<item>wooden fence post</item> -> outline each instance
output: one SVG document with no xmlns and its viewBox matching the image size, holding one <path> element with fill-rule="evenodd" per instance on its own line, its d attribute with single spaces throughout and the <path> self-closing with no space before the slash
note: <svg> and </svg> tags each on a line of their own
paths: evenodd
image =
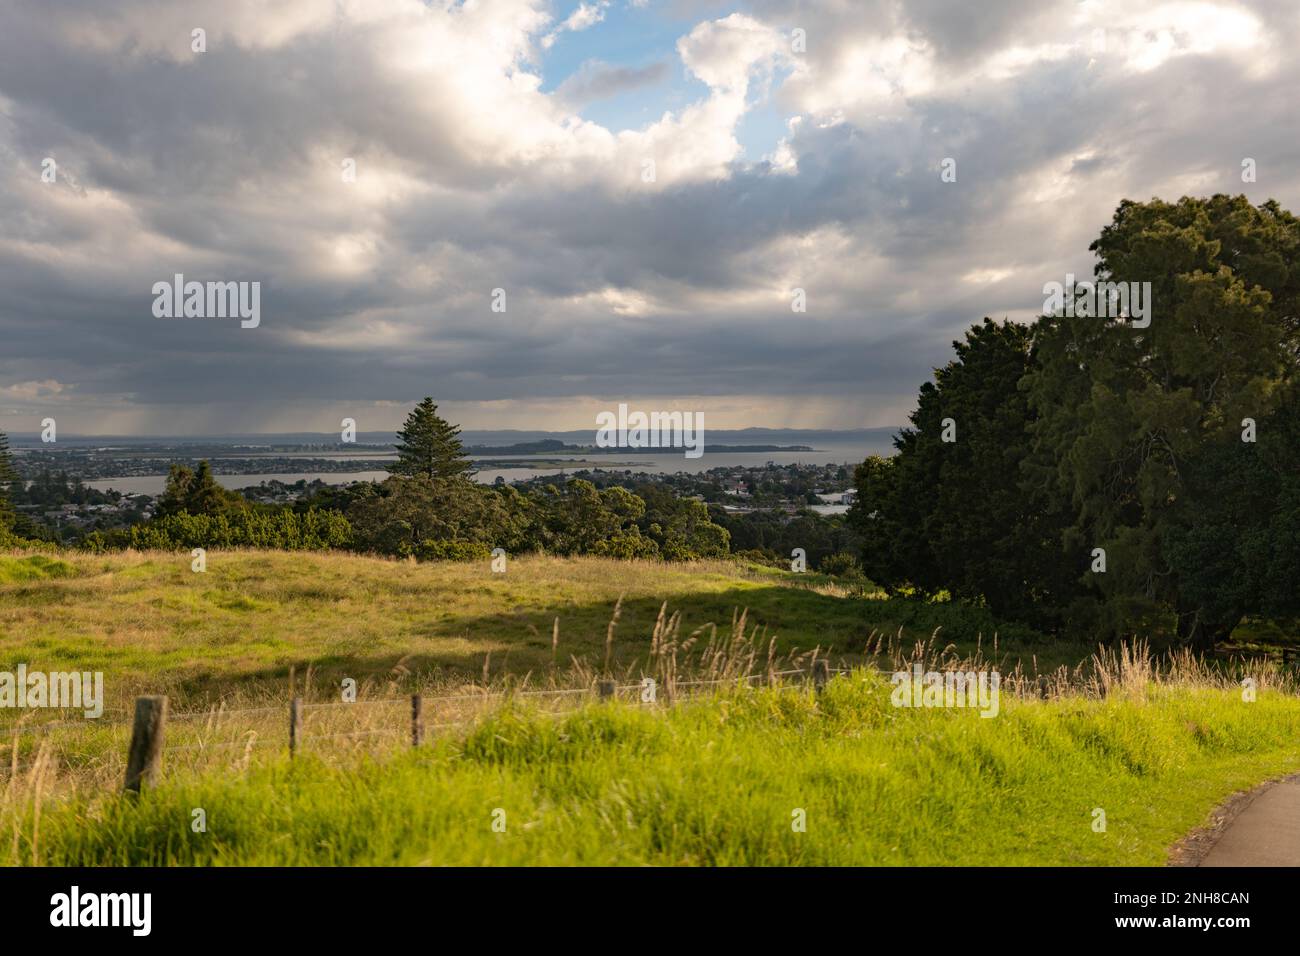
<svg viewBox="0 0 1300 956">
<path fill-rule="evenodd" d="M 412 746 L 417 747 L 421 745 L 423 738 L 423 727 L 422 694 L 413 694 L 411 700 L 411 715 L 412 723 L 411 732 Z"/>
<path fill-rule="evenodd" d="M 616 687 L 615 681 L 604 679 L 598 682 L 598 695 L 601 700 L 612 699 L 615 693 Z"/>
<path fill-rule="evenodd" d="M 820 694 L 829 679 L 829 661 L 826 659 L 818 659 L 813 661 L 813 679 L 814 689 Z"/>
<path fill-rule="evenodd" d="M 137 698 L 124 787 L 127 792 L 140 792 L 142 784 L 152 786 L 156 780 L 160 762 L 167 708 L 167 696 L 145 696 Z"/>
<path fill-rule="evenodd" d="M 295 697 L 291 699 L 290 713 L 289 736 L 289 750 L 291 759 L 295 754 L 298 742 L 299 728 L 301 720 L 302 697 Z"/>
</svg>

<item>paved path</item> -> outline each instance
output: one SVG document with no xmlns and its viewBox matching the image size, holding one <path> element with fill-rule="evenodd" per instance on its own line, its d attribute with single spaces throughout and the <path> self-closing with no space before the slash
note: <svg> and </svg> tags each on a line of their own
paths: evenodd
<svg viewBox="0 0 1300 956">
<path fill-rule="evenodd" d="M 1200 862 L 1202 867 L 1221 867 L 1236 866 L 1249 867 L 1300 866 L 1300 776 L 1293 776 L 1261 790 L 1226 826 Z"/>
</svg>

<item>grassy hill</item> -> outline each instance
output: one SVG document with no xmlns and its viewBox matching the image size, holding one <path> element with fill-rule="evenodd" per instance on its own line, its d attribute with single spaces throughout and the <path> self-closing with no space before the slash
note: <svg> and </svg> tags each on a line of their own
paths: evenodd
<svg viewBox="0 0 1300 956">
<path fill-rule="evenodd" d="M 488 563 L 412 563 L 338 554 L 239 551 L 207 553 L 207 572 L 193 573 L 189 554 L 161 553 L 0 557 L 0 640 L 8 660 L 43 669 L 104 671 L 109 709 L 122 709 L 138 691 L 159 691 L 205 699 L 232 689 L 284 688 L 290 668 L 313 668 L 319 679 L 388 680 L 396 669 L 413 678 L 481 678 L 486 661 L 490 675 L 538 673 L 577 658 L 603 664 L 609 624 L 621 597 L 612 650 L 613 670 L 630 668 L 646 654 L 659 610 L 680 611 L 682 634 L 714 624 L 725 631 L 739 611 L 784 653 L 821 647 L 850 660 L 860 659 L 869 642 L 886 634 L 896 642 L 935 641 L 970 653 L 979 643 L 986 657 L 996 657 L 1046 669 L 1079 662 L 1095 648 L 1044 641 L 1025 628 L 1005 627 L 976 609 L 871 597 L 822 577 L 720 561 L 678 564 L 587 558 L 524 557 L 510 561 L 506 573 L 493 574 Z M 551 642 L 558 629 L 557 655 Z"/>
<path fill-rule="evenodd" d="M 632 679 L 647 661 L 657 620 L 678 612 L 678 638 L 721 636 L 746 650 L 774 638 L 784 656 L 820 647 L 841 661 L 870 663 L 885 634 L 897 659 L 921 653 L 928 665 L 979 653 L 1004 673 L 1078 663 L 1090 649 L 1050 642 L 961 606 L 892 600 L 819 577 L 723 562 L 684 565 L 534 557 L 512 560 L 503 575 L 481 564 L 413 564 L 333 554 L 210 552 L 205 573 L 194 573 L 187 554 L 0 555 L 0 668 L 104 671 L 107 708 L 103 720 L 10 710 L 0 722 L 0 865 L 443 864 L 1158 864 L 1174 842 L 1231 792 L 1300 767 L 1300 704 L 1293 679 L 1276 664 L 1243 666 L 1259 679 L 1259 700 L 1247 702 L 1232 674 L 1184 657 L 1157 671 L 1143 654 L 1101 655 L 1091 669 L 1098 682 L 1064 681 L 1043 701 L 1035 680 L 1005 687 L 996 719 L 965 709 L 893 707 L 886 679 L 868 667 L 834 677 L 820 695 L 799 681 L 767 687 L 708 686 L 670 706 L 640 706 L 634 691 L 611 703 L 565 688 L 532 695 L 484 694 L 483 673 L 498 692 L 526 676 L 545 687 L 586 686 L 604 668 Z M 131 697 L 146 690 L 172 697 L 161 780 L 137 799 L 121 797 Z M 289 669 L 307 701 L 298 755 L 286 753 Z M 443 694 L 425 701 L 428 741 L 411 748 L 409 690 Z M 358 702 L 339 703 L 341 677 L 359 681 Z M 205 810 L 207 829 L 191 828 L 194 808 Z"/>
</svg>

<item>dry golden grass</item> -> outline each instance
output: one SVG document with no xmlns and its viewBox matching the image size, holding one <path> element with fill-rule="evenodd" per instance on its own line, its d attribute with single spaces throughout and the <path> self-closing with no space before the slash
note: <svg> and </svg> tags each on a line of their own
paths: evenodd
<svg viewBox="0 0 1300 956">
<path fill-rule="evenodd" d="M 0 636 L 11 660 L 48 670 L 104 671 L 111 708 L 121 710 L 138 692 L 166 692 L 207 701 L 234 690 L 283 685 L 289 669 L 310 667 L 332 679 L 383 680 L 396 668 L 431 677 L 480 675 L 487 661 L 491 672 L 523 674 L 604 650 L 611 607 L 624 594 L 622 633 L 642 638 L 613 646 L 614 661 L 644 653 L 658 608 L 667 597 L 697 624 L 726 620 L 747 597 L 772 605 L 781 584 L 727 562 L 703 562 L 689 565 L 539 557 L 513 559 L 506 574 L 492 574 L 487 563 L 418 564 L 349 555 L 255 552 L 209 552 L 206 573 L 192 573 L 188 554 L 129 553 L 105 556 L 65 555 L 76 576 L 0 584 Z"/>
</svg>

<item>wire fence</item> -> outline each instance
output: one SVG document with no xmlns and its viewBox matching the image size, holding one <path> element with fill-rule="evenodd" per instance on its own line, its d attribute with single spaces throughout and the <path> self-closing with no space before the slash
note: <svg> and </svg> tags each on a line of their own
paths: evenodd
<svg viewBox="0 0 1300 956">
<path fill-rule="evenodd" d="M 641 682 L 621 684 L 598 680 L 593 686 L 541 690 L 481 689 L 474 692 L 427 696 L 420 694 L 423 704 L 433 706 L 468 703 L 487 705 L 517 698 L 538 699 L 587 699 L 593 697 L 639 695 L 646 692 L 646 677 Z M 647 703 L 672 703 L 683 696 L 682 689 L 761 684 L 796 677 L 815 678 L 818 673 L 841 675 L 859 671 L 893 674 L 895 669 L 875 667 L 830 667 L 826 660 L 818 660 L 811 667 L 782 669 L 721 678 L 671 681 L 666 689 L 670 692 L 660 697 L 660 683 L 656 682 Z M 24 725 L 14 724 L 0 730 L 0 740 L 39 735 L 61 730 L 109 730 L 131 726 L 135 718 L 125 711 L 90 719 L 49 721 Z M 286 704 L 239 708 L 215 705 L 202 710 L 179 712 L 167 711 L 167 724 L 194 721 L 216 723 L 258 716 L 285 715 L 287 710 Z M 307 701 L 297 697 L 301 714 L 329 710 L 353 710 L 411 704 L 412 696 L 334 701 Z M 450 727 L 465 726 L 471 719 L 445 723 Z M 348 736 L 338 732 L 334 737 Z M 6 765 L 0 761 L 0 771 Z"/>
<path fill-rule="evenodd" d="M 169 712 L 162 697 L 138 697 L 135 714 L 107 713 L 97 718 L 11 725 L 0 730 L 0 749 L 9 741 L 9 760 L 0 759 L 0 780 L 41 766 L 44 744 L 35 741 L 107 734 L 111 739 L 109 749 L 127 753 L 127 777 L 154 775 L 163 753 L 195 755 L 226 751 L 252 751 L 287 746 L 291 756 L 320 742 L 408 739 L 418 746 L 429 734 L 470 728 L 494 707 L 519 698 L 562 705 L 533 711 L 534 716 L 557 718 L 573 714 L 591 700 L 632 699 L 645 706 L 670 706 L 726 685 L 749 686 L 803 677 L 820 687 L 832 672 L 826 661 L 813 661 L 813 666 L 709 679 L 656 681 L 645 677 L 632 684 L 600 679 L 587 686 L 549 689 L 483 688 L 474 691 L 426 696 L 422 694 L 336 701 L 307 701 L 295 696 L 288 704 L 233 708 L 216 705 L 201 710 Z M 409 725 L 337 729 L 339 720 L 399 708 L 408 709 Z M 103 740 L 98 751 L 65 747 L 61 754 L 63 762 L 104 760 Z M 146 701 L 161 711 L 153 728 L 141 717 Z M 36 759 L 20 760 L 21 740 L 37 751 Z M 155 754 L 138 767 L 137 751 Z M 234 731 L 236 739 L 210 739 Z M 163 747 L 164 725 L 169 739 Z M 256 719 L 262 726 L 246 727 Z"/>
<path fill-rule="evenodd" d="M 470 728 L 496 706 L 518 698 L 542 704 L 531 713 L 551 719 L 573 714 L 591 700 L 631 699 L 643 706 L 671 706 L 727 686 L 742 687 L 802 680 L 819 692 L 834 674 L 873 673 L 887 676 L 908 673 L 892 667 L 831 665 L 829 659 L 813 657 L 808 666 L 687 680 L 642 678 L 631 683 L 599 678 L 583 686 L 543 689 L 479 687 L 471 692 L 408 695 L 336 701 L 308 701 L 296 696 L 285 704 L 227 708 L 223 702 L 201 710 L 169 712 L 164 697 L 138 697 L 134 715 L 116 713 L 91 720 L 50 720 L 43 723 L 15 723 L 0 730 L 0 781 L 39 766 L 53 737 L 60 740 L 59 760 L 64 765 L 100 765 L 127 755 L 127 775 L 154 772 L 162 750 L 163 725 L 168 726 L 166 753 L 191 755 L 242 750 L 245 755 L 287 746 L 291 756 L 320 742 L 408 740 L 418 747 L 428 735 Z M 1034 674 L 1002 681 L 1005 690 L 1022 696 L 1047 697 L 1052 693 L 1050 677 Z M 142 720 L 142 707 L 159 708 L 156 728 Z M 357 727 L 361 713 L 369 715 L 370 725 Z M 405 715 L 401 724 L 395 724 L 396 711 Z M 37 759 L 23 759 L 35 750 Z"/>
</svg>

